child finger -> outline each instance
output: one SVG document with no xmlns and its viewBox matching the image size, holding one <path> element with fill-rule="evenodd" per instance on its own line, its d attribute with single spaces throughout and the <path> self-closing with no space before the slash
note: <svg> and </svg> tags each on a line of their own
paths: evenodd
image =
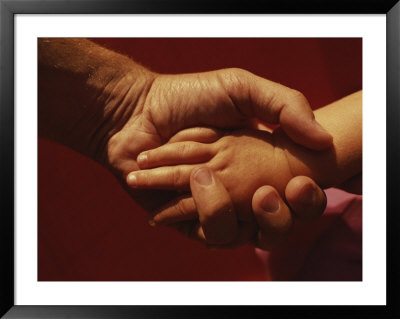
<svg viewBox="0 0 400 319">
<path fill-rule="evenodd" d="M 327 201 L 326 196 L 324 192 L 311 178 L 304 176 L 296 176 L 290 180 L 286 187 L 285 192 L 285 196 L 288 203 L 292 210 L 294 215 L 298 218 L 304 220 L 314 220 L 321 216 L 324 211 L 326 207 Z"/>
<path fill-rule="evenodd" d="M 252 202 L 252 206 L 255 217 L 259 227 L 259 231 L 256 246 L 265 250 L 271 250 L 283 242 L 289 235 L 292 224 L 292 216 L 290 210 L 276 191 L 272 186 L 262 186 L 254 194 Z"/>
<path fill-rule="evenodd" d="M 155 149 L 143 152 L 137 157 L 137 164 L 142 169 L 151 168 L 169 165 L 190 164 L 208 162 L 213 156 L 212 148 L 206 144 L 194 142 L 177 142 L 179 143 L 166 144 Z"/>
<path fill-rule="evenodd" d="M 154 226 L 165 225 L 181 222 L 181 221 L 197 219 L 198 218 L 197 209 L 194 201 L 191 195 L 185 195 L 171 201 L 156 211 L 150 214 L 149 223 Z"/>
<path fill-rule="evenodd" d="M 132 188 L 149 189 L 159 189 L 180 190 L 184 190 L 188 191 L 190 188 L 190 173 L 196 167 L 191 165 L 182 165 L 178 166 L 174 166 L 157 168 L 145 170 L 135 171 L 128 174 L 126 180 L 128 186 Z"/>
<path fill-rule="evenodd" d="M 171 138 L 167 143 L 172 143 L 184 141 L 191 141 L 203 143 L 212 143 L 216 141 L 220 138 L 225 135 L 226 131 L 219 129 L 212 128 L 206 127 L 193 127 L 180 131 Z"/>
</svg>

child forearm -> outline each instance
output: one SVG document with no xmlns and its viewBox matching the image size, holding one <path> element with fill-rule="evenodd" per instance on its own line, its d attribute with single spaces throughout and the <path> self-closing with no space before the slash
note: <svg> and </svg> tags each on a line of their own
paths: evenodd
<svg viewBox="0 0 400 319">
<path fill-rule="evenodd" d="M 306 175 L 316 180 L 321 186 L 326 187 L 337 186 L 360 173 L 362 169 L 362 92 L 359 91 L 322 108 L 315 111 L 315 116 L 317 120 L 333 137 L 333 146 L 330 150 L 322 152 L 313 152 L 288 142 L 285 138 L 282 139 L 291 170 L 294 175 Z"/>
</svg>

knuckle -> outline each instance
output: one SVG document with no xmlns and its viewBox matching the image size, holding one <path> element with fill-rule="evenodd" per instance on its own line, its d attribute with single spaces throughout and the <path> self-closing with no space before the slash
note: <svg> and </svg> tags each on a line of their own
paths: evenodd
<svg viewBox="0 0 400 319">
<path fill-rule="evenodd" d="M 226 69 L 228 73 L 229 73 L 233 76 L 240 78 L 244 76 L 247 76 L 250 72 L 247 71 L 241 68 L 233 67 L 234 68 L 230 68 Z"/>
<path fill-rule="evenodd" d="M 146 165 L 153 164 L 156 160 L 155 156 L 152 155 L 154 155 L 152 150 L 150 150 L 142 154 L 145 156 L 141 158 L 142 164 L 142 165 Z"/>
<path fill-rule="evenodd" d="M 174 185 L 178 186 L 181 185 L 182 178 L 182 174 L 180 170 L 181 169 L 177 169 L 175 170 L 174 170 L 172 174 L 172 178 Z"/>
<path fill-rule="evenodd" d="M 245 85 L 246 81 L 251 73 L 243 69 L 237 68 L 228 68 L 221 71 L 220 78 L 224 84 L 224 85 L 228 90 L 229 91 L 238 91 L 242 90 Z"/>
<path fill-rule="evenodd" d="M 186 202 L 183 200 L 179 200 L 176 205 L 175 207 L 176 213 L 179 216 L 183 216 L 187 214 L 187 209 Z"/>
<path fill-rule="evenodd" d="M 303 104 L 307 103 L 308 105 L 308 101 L 302 92 L 298 91 L 299 90 L 292 89 L 291 92 L 291 99 L 297 101 L 299 103 Z"/>
<path fill-rule="evenodd" d="M 190 152 L 190 144 L 186 143 L 181 143 L 179 147 L 178 151 L 181 156 L 184 156 Z"/>
<path fill-rule="evenodd" d="M 246 71 L 241 69 L 234 69 L 230 77 L 230 82 L 232 89 L 239 91 L 237 92 L 241 92 L 245 89 L 243 88 L 247 88 L 246 83 L 247 85 L 247 79 L 249 74 L 250 73 Z"/>
</svg>

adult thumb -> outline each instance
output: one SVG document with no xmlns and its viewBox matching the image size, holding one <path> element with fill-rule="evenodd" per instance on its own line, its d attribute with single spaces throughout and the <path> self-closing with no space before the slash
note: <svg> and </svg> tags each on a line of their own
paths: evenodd
<svg viewBox="0 0 400 319">
<path fill-rule="evenodd" d="M 252 200 L 252 204 L 253 212 L 259 228 L 258 236 L 256 242 L 256 246 L 267 251 L 273 249 L 279 245 L 289 236 L 292 224 L 292 216 L 290 210 L 279 195 L 277 191 L 271 186 L 261 186 L 255 193 Z"/>
<path fill-rule="evenodd" d="M 271 124 L 279 124 L 285 133 L 295 142 L 308 148 L 316 150 L 321 150 L 329 148 L 333 142 L 333 138 L 316 120 L 313 112 L 308 101 L 302 93 L 275 82 L 262 78 L 244 70 L 238 69 L 234 69 L 230 78 L 236 80 L 231 80 L 228 86 L 229 95 L 241 113 L 248 117 L 256 117 L 261 120 Z"/>
</svg>

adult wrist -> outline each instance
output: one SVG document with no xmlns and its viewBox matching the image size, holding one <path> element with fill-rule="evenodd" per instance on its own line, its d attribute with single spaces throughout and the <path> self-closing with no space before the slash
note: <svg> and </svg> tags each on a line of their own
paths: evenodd
<svg viewBox="0 0 400 319">
<path fill-rule="evenodd" d="M 93 126 L 92 139 L 90 143 L 95 146 L 91 151 L 90 157 L 106 166 L 109 164 L 107 150 L 108 141 L 121 130 L 129 121 L 132 117 L 141 113 L 148 93 L 157 75 L 154 73 L 145 69 L 138 70 L 135 66 L 130 70 L 121 74 L 109 84 L 104 87 L 99 99 L 97 108 L 101 114 L 100 121 Z"/>
<path fill-rule="evenodd" d="M 38 42 L 38 102 L 39 136 L 54 140 L 71 148 L 99 162 L 104 162 L 104 150 L 108 139 L 122 126 L 137 107 L 146 91 L 146 88 L 150 86 L 154 75 L 149 71 L 137 64 L 129 58 L 100 46 L 91 41 L 84 39 L 55 38 L 47 39 L 41 38 Z"/>
</svg>

